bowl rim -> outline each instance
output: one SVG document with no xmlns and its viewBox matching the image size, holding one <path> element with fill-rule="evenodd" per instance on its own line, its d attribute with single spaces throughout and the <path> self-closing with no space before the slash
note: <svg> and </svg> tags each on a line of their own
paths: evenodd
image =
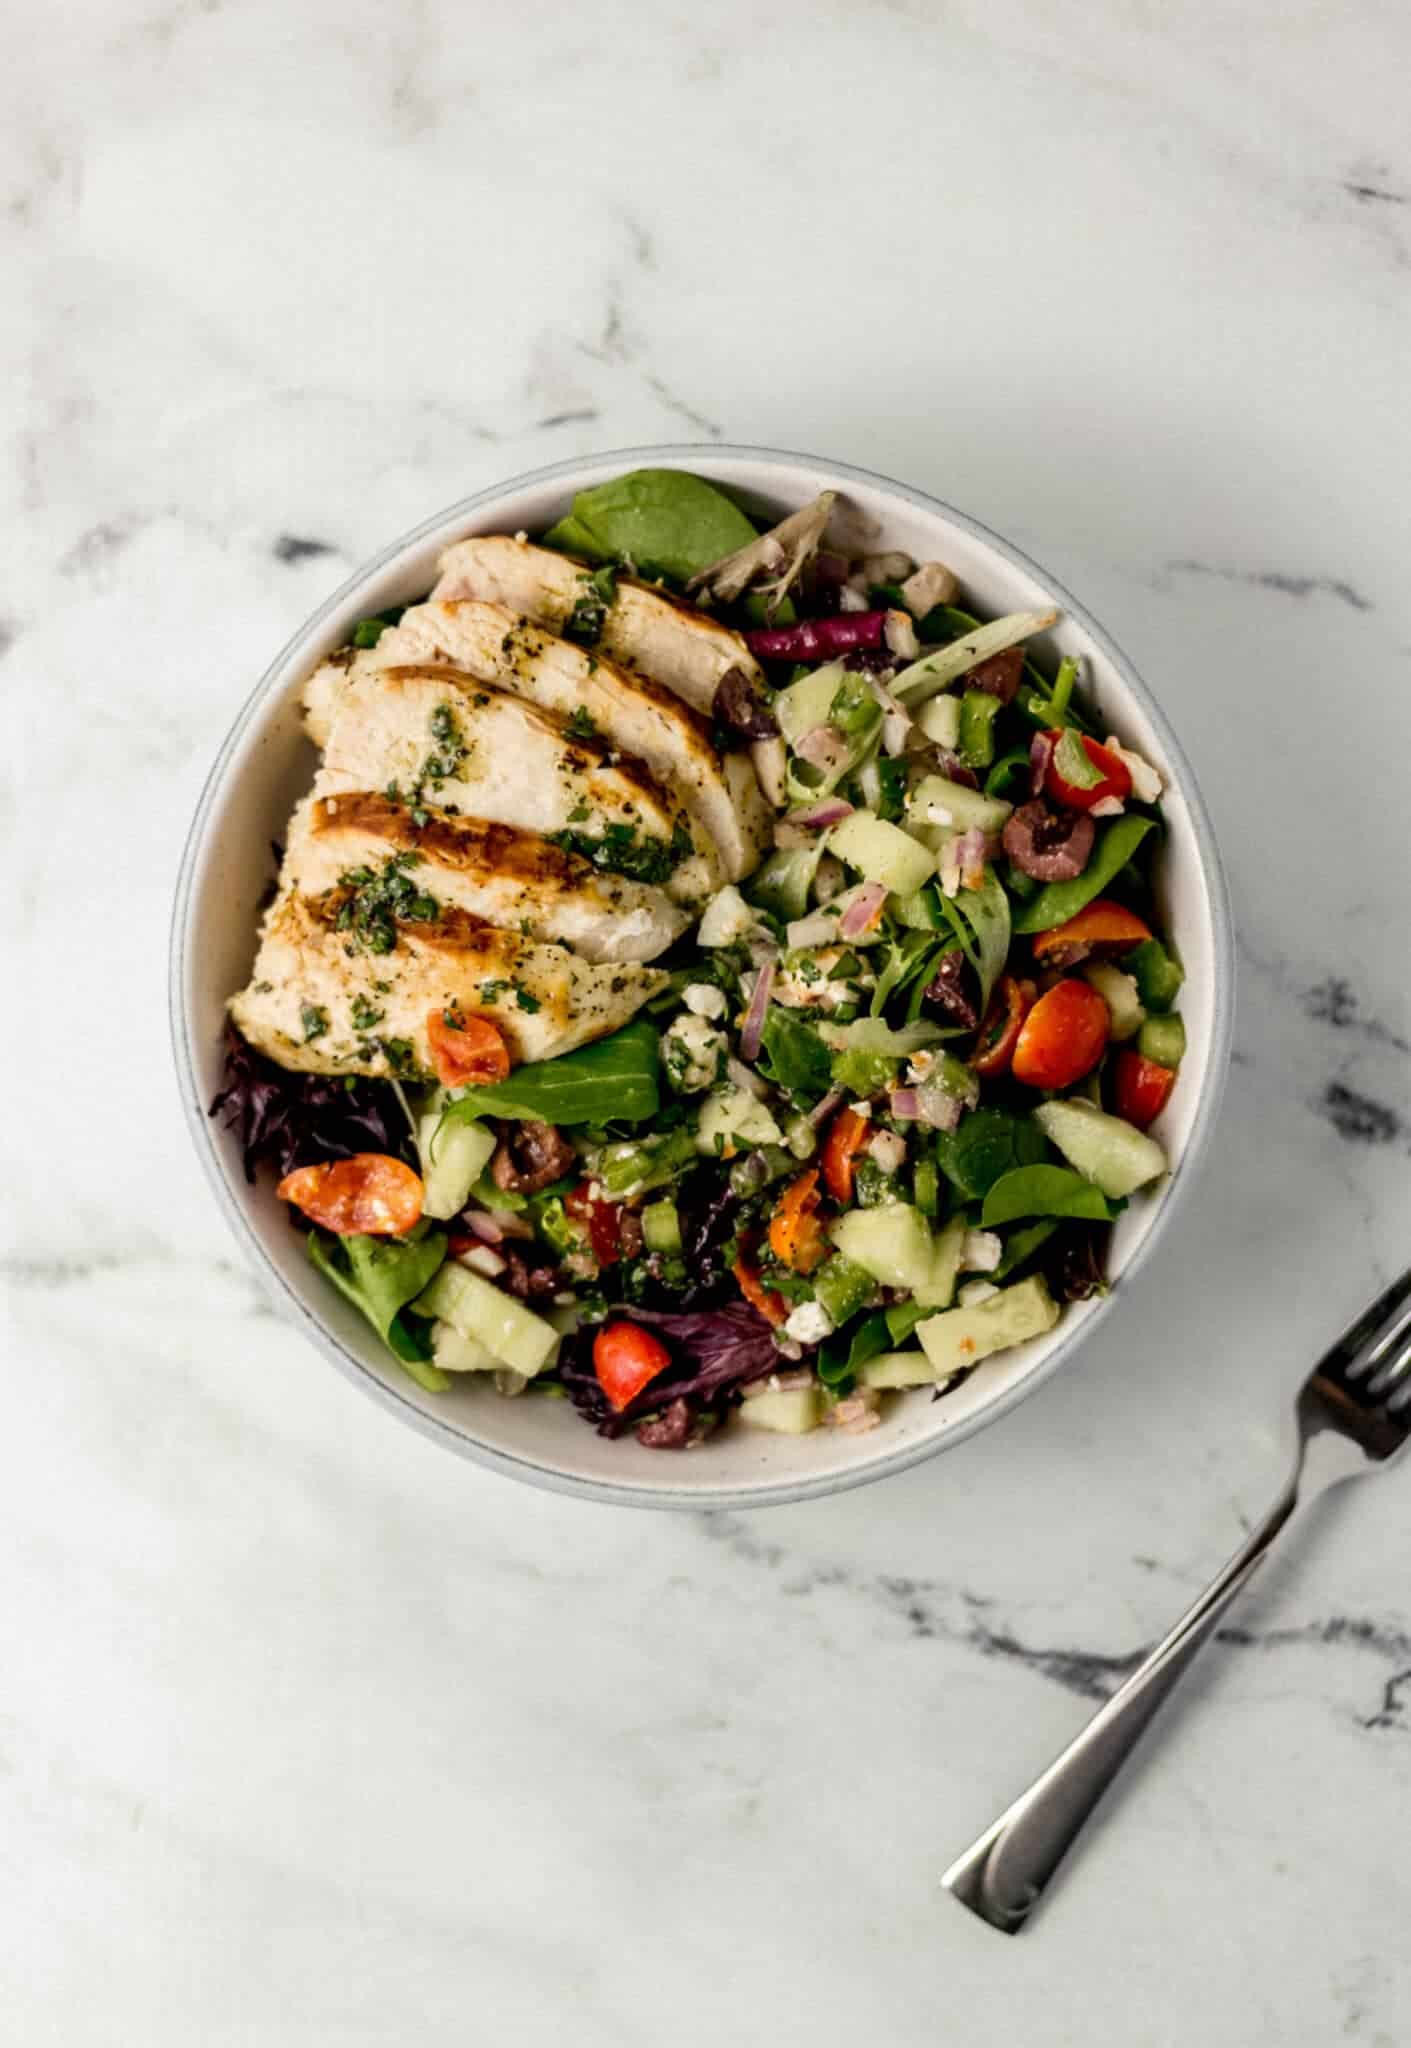
<svg viewBox="0 0 1411 2048">
<path fill-rule="evenodd" d="M 675 1511 L 714 1511 L 784 1505 L 867 1485 L 927 1461 L 998 1421 L 1069 1362 L 1141 1271 L 1187 1194 L 1205 1155 L 1228 1079 L 1235 1009 L 1235 943 L 1229 885 L 1209 814 L 1189 761 L 1157 700 L 1120 645 L 1063 584 L 1016 545 L 950 502 L 860 465 L 768 446 L 710 441 L 637 445 L 564 458 L 496 482 L 428 516 L 358 566 L 287 639 L 241 705 L 204 779 L 184 844 L 173 899 L 169 936 L 168 1001 L 172 1051 L 188 1131 L 218 1205 L 265 1290 L 343 1376 L 429 1439 L 490 1470 L 569 1496 L 612 1505 Z M 1213 987 L 1211 1041 L 1199 1105 L 1179 1165 L 1155 1218 L 1109 1295 L 1092 1305 L 1031 1371 L 972 1416 L 920 1442 L 904 1445 L 845 1470 L 756 1484 L 647 1489 L 631 1482 L 586 1477 L 475 1440 L 385 1383 L 335 1337 L 270 1260 L 225 1174 L 206 1106 L 198 1090 L 188 977 L 194 887 L 215 804 L 233 754 L 296 655 L 362 587 L 433 533 L 521 490 L 585 475 L 606 465 L 680 467 L 701 461 L 776 464 L 867 486 L 952 522 L 1043 586 L 1107 658 L 1157 731 L 1188 811 L 1210 908 Z"/>
</svg>

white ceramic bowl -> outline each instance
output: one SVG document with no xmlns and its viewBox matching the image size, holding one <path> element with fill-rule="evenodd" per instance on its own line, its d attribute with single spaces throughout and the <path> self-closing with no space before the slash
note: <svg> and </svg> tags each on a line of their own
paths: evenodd
<svg viewBox="0 0 1411 2048">
<path fill-rule="evenodd" d="M 1151 1250 L 1190 1179 L 1219 1105 L 1231 1040 L 1233 987 L 1232 927 L 1223 876 L 1207 815 L 1170 727 L 1128 662 L 1090 614 L 1016 549 L 965 515 L 922 493 L 853 467 L 809 457 L 714 445 L 635 448 L 542 469 L 479 493 L 429 520 L 357 572 L 292 639 L 256 687 L 222 745 L 197 806 L 178 881 L 172 939 L 170 1001 L 178 1074 L 192 1137 L 232 1229 L 278 1301 L 327 1359 L 399 1418 L 470 1458 L 519 1478 L 613 1503 L 682 1508 L 749 1506 L 805 1498 L 878 1478 L 953 1445 L 1006 1412 L 1076 1353 L 1098 1320 L 1118 1311 L 1134 1269 Z M 301 680 L 361 617 L 418 597 L 432 585 L 439 550 L 466 533 L 544 529 L 565 510 L 575 491 L 644 464 L 687 468 L 730 487 L 752 510 L 778 517 L 835 483 L 880 524 L 880 545 L 951 564 L 981 616 L 1057 604 L 1064 616 L 1049 638 L 1053 652 L 1080 654 L 1103 722 L 1161 767 L 1170 837 L 1159 862 L 1163 914 L 1188 972 L 1181 1006 L 1189 1041 L 1178 1089 L 1158 1128 L 1174 1172 L 1154 1197 L 1137 1197 L 1114 1229 L 1107 1298 L 1068 1309 L 1052 1335 L 990 1359 L 940 1403 L 921 1393 L 892 1400 L 881 1427 L 859 1436 L 824 1430 L 796 1439 L 733 1426 L 693 1453 L 674 1455 L 600 1438 L 565 1403 L 501 1397 L 469 1376 L 447 1395 L 426 1395 L 399 1369 L 361 1319 L 313 1270 L 269 1183 L 247 1187 L 235 1143 L 205 1112 L 219 1085 L 224 1001 L 247 979 L 270 853 L 315 766 L 297 712 Z"/>
</svg>

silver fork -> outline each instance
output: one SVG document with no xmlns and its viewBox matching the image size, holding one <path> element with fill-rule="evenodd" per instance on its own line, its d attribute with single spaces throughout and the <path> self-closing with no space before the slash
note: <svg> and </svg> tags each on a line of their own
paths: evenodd
<svg viewBox="0 0 1411 2048">
<path fill-rule="evenodd" d="M 1385 1291 L 1334 1344 L 1305 1381 L 1296 1400 L 1298 1448 L 1290 1478 L 1270 1512 L 1206 1590 L 1052 1764 L 945 1873 L 942 1882 L 953 1895 L 988 1923 L 1006 1933 L 1020 1932 L 1061 1862 L 1167 1694 L 1255 1572 L 1295 1513 L 1336 1483 L 1386 1465 L 1411 1438 L 1411 1275 L 1409 1271 Z"/>
</svg>

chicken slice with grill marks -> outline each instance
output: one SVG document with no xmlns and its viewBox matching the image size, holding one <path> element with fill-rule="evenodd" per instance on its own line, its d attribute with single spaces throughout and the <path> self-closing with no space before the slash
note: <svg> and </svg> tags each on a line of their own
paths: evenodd
<svg viewBox="0 0 1411 2048">
<path fill-rule="evenodd" d="M 444 664 L 382 664 L 369 650 L 327 674 L 327 663 L 306 686 L 319 729 L 327 731 L 319 795 L 380 789 L 420 809 L 426 806 L 548 834 L 569 834 L 573 850 L 584 851 L 602 871 L 662 885 L 678 901 L 694 905 L 719 884 L 723 868 L 718 853 L 686 808 L 680 792 L 635 758 L 614 754 L 597 738 L 575 736 L 565 720 Z"/>
<path fill-rule="evenodd" d="M 380 639 L 375 655 L 380 661 L 449 663 L 569 720 L 575 718 L 679 788 L 690 812 L 719 851 L 728 880 L 739 880 L 755 869 L 771 841 L 772 815 L 747 754 L 716 750 L 707 720 L 651 676 L 625 668 L 602 654 L 563 640 L 498 604 L 476 600 L 452 600 L 412 606 Z M 311 680 L 306 693 L 309 731 L 318 744 L 338 689 L 338 656 Z"/>
<path fill-rule="evenodd" d="M 338 887 L 349 870 L 379 870 L 387 861 L 400 860 L 417 888 L 442 903 L 535 939 L 563 942 L 588 961 L 650 960 L 665 950 L 688 925 L 688 915 L 660 889 L 600 871 L 585 860 L 523 827 L 446 814 L 435 807 L 417 813 L 377 792 L 323 794 L 318 784 L 314 795 L 299 806 L 290 825 L 284 868 L 286 885 L 302 894 L 316 897 Z"/>
<path fill-rule="evenodd" d="M 418 1079 L 435 1073 L 426 1024 L 431 1013 L 452 1006 L 493 1019 L 518 1063 L 552 1058 L 620 1028 L 668 980 L 664 971 L 637 963 L 592 964 L 559 945 L 545 944 L 496 927 L 461 910 L 418 899 L 412 908 L 436 913 L 392 920 L 390 950 L 371 950 L 367 939 L 379 944 L 376 923 L 357 922 L 357 897 L 342 889 L 314 899 L 285 889 L 266 915 L 251 981 L 230 1003 L 231 1018 L 248 1042 L 284 1067 L 300 1071 Z"/>
<path fill-rule="evenodd" d="M 655 679 L 708 718 L 712 714 L 717 690 L 729 670 L 737 668 L 762 695 L 763 675 L 743 637 L 695 607 L 653 586 L 618 577 L 613 601 L 604 605 L 592 587 L 592 571 L 568 556 L 507 536 L 471 537 L 444 550 L 432 599 L 477 598 L 498 602 L 558 634 L 580 604 L 603 612 L 594 651 Z"/>
</svg>

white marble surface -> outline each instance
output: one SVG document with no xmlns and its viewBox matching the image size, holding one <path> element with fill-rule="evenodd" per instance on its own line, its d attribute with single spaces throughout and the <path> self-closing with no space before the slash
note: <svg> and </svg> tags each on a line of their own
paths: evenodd
<svg viewBox="0 0 1411 2048">
<path fill-rule="evenodd" d="M 1411 1113 L 1405 887 L 1410 636 L 1405 565 L 1411 186 L 1404 97 L 1411 33 L 1402 8 L 965 4 L 585 8 L 79 0 L 29 17 L 3 67 L 4 679 L 11 719 L 3 811 L 11 1079 L 4 1200 L 6 1411 L 0 1438 L 0 1981 L 7 2039 L 39 2044 L 717 2043 L 1309 2044 L 1404 2041 L 1411 2007 L 1405 1819 L 1411 1787 L 1410 1481 L 1361 1490 L 1259 1591 L 1029 1937 L 1007 1944 L 937 1894 L 939 1868 L 1052 1751 L 1232 1546 L 1279 1473 L 1282 1399 L 1313 1348 L 1407 1258 Z M 1238 1064 L 1207 1176 L 1156 1263 L 1080 1363 L 997 1430 L 909 1477 L 829 1503 L 717 1522 L 595 1510 L 501 1483 L 396 1429 L 269 1315 L 229 1244 L 181 1129 L 164 1026 L 165 920 L 181 840 L 209 755 L 270 652 L 362 555 L 427 511 L 500 476 L 580 449 L 717 435 L 835 453 L 927 485 L 1011 534 L 1089 600 L 1163 695 L 1201 774 L 1230 858 L 1243 936 Z"/>
</svg>

